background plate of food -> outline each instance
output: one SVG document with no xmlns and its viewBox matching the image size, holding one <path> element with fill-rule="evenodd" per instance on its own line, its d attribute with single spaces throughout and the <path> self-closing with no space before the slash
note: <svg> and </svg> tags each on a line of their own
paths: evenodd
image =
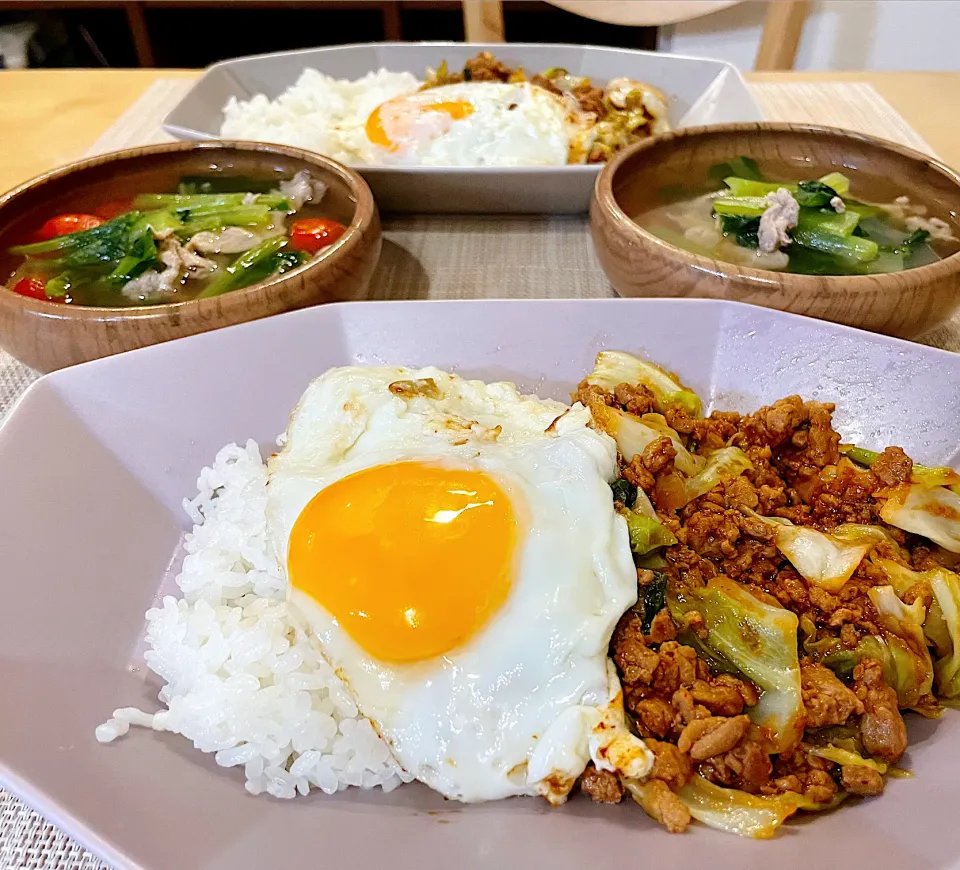
<svg viewBox="0 0 960 870">
<path fill-rule="evenodd" d="M 322 153 L 360 170 L 374 191 L 381 209 L 392 211 L 502 213 L 577 213 L 586 211 L 600 165 L 620 149 L 656 133 L 687 126 L 762 120 L 762 114 L 737 69 L 721 61 L 640 51 L 552 44 L 379 43 L 268 54 L 215 63 L 164 120 L 165 130 L 184 139 L 234 138 L 278 142 Z"/>
<path fill-rule="evenodd" d="M 690 867 L 708 849 L 714 867 L 803 869 L 814 851 L 851 856 L 878 870 L 956 867 L 960 830 L 952 821 L 960 791 L 953 761 L 960 716 L 945 707 L 960 695 L 960 591 L 956 461 L 960 430 L 960 359 L 956 355 L 793 315 L 717 300 L 600 300 L 333 304 L 269 318 L 61 370 L 34 383 L 0 430 L 0 544 L 5 557 L 4 607 L 0 611 L 0 781 L 117 868 L 243 870 L 277 863 L 373 867 L 388 853 L 395 868 L 581 867 L 598 853 L 619 866 L 642 854 L 655 865 Z"/>
</svg>

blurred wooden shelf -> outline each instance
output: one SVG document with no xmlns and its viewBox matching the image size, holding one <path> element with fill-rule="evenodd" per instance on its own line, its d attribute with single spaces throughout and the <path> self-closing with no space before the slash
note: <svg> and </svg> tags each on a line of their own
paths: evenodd
<svg viewBox="0 0 960 870">
<path fill-rule="evenodd" d="M 390 41 L 402 41 L 400 10 L 405 5 L 398 0 L 0 0 L 0 10 L 57 11 L 114 8 L 125 12 L 137 58 L 141 67 L 155 67 L 155 55 L 146 18 L 146 9 L 151 8 L 197 7 L 210 8 L 242 5 L 248 8 L 355 9 L 379 9 L 383 24 L 383 39 Z M 423 8 L 460 8 L 460 2 L 415 4 Z"/>
</svg>

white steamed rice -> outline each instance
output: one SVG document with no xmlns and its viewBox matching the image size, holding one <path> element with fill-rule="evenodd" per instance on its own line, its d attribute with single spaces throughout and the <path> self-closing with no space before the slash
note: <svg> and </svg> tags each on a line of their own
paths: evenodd
<svg viewBox="0 0 960 870">
<path fill-rule="evenodd" d="M 266 470 L 254 441 L 244 447 L 230 444 L 219 452 L 212 467 L 202 469 L 198 483 L 199 494 L 183 506 L 196 525 L 185 541 L 186 556 L 177 582 L 184 597 L 165 596 L 161 607 L 148 610 L 145 663 L 167 683 L 158 695 L 167 708 L 153 715 L 123 707 L 95 731 L 98 741 L 109 742 L 126 733 L 132 723 L 182 735 L 225 767 L 243 766 L 248 792 L 289 799 L 316 787 L 329 794 L 353 786 L 390 790 L 411 779 L 397 764 L 367 718 L 360 715 L 352 699 L 302 627 L 296 611 L 286 601 L 286 580 L 266 541 Z"/>
<path fill-rule="evenodd" d="M 264 141 L 304 148 L 346 163 L 370 163 L 373 159 L 364 129 L 367 118 L 378 105 L 394 97 L 416 91 L 421 83 L 413 74 L 378 70 L 353 81 L 333 78 L 314 69 L 306 69 L 295 83 L 273 101 L 261 93 L 244 102 L 232 96 L 223 110 L 224 116 L 220 132 L 223 138 Z"/>
</svg>

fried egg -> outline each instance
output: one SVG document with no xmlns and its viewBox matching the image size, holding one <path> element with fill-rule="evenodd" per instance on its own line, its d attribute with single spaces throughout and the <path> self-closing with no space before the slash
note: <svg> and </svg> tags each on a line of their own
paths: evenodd
<svg viewBox="0 0 960 870">
<path fill-rule="evenodd" d="M 589 151 L 594 134 L 590 120 L 560 97 L 528 83 L 477 82 L 446 85 L 394 98 L 383 103 L 370 113 L 364 128 L 369 149 L 368 160 L 373 163 L 460 166 L 508 166 L 531 165 L 554 166 L 582 162 Z"/>
<path fill-rule="evenodd" d="M 637 582 L 625 523 L 614 511 L 608 482 L 616 476 L 616 447 L 608 436 L 589 427 L 589 410 L 520 394 L 513 384 L 472 382 L 434 368 L 352 367 L 333 369 L 312 383 L 292 414 L 281 451 L 269 462 L 268 539 L 289 579 L 290 600 L 350 693 L 407 772 L 452 800 L 480 801 L 533 793 L 561 803 L 590 758 L 600 767 L 640 778 L 650 772 L 652 753 L 626 728 L 618 679 L 606 651 L 618 618 L 637 600 Z"/>
</svg>

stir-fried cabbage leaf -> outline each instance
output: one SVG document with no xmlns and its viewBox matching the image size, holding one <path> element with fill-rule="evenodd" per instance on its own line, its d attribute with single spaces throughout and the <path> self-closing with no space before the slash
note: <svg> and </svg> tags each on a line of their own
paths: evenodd
<svg viewBox="0 0 960 870">
<path fill-rule="evenodd" d="M 843 766 L 862 766 L 870 768 L 883 775 L 887 772 L 888 766 L 885 762 L 865 757 L 854 751 L 830 745 L 824 746 L 806 746 L 806 751 L 810 754 L 833 762 Z"/>
<path fill-rule="evenodd" d="M 941 486 L 927 487 L 917 484 L 907 484 L 894 489 L 880 511 L 881 518 L 890 525 L 925 537 L 951 552 L 960 554 L 960 494 Z"/>
<path fill-rule="evenodd" d="M 690 417 L 702 417 L 702 404 L 696 393 L 682 385 L 678 378 L 653 364 L 621 351 L 602 351 L 596 358 L 594 370 L 587 379 L 588 383 L 611 392 L 620 384 L 642 385 L 651 391 L 657 411 L 661 413 L 672 407 L 681 407 Z"/>
<path fill-rule="evenodd" d="M 698 774 L 677 793 L 692 817 L 711 828 L 749 838 L 770 839 L 782 823 L 799 810 L 816 811 L 830 809 L 838 805 L 846 795 L 842 792 L 828 804 L 818 804 L 794 792 L 773 796 L 754 795 L 737 789 L 718 786 Z M 625 784 L 635 801 L 646 809 L 647 791 L 649 784 L 633 780 L 625 780 Z"/>
<path fill-rule="evenodd" d="M 862 657 L 876 658 L 884 664 L 885 681 L 897 691 L 899 707 L 916 709 L 921 700 L 929 696 L 933 686 L 934 668 L 923 630 L 926 608 L 919 598 L 909 605 L 903 603 L 892 586 L 879 586 L 868 589 L 868 596 L 877 611 L 880 626 L 884 632 L 884 638 L 866 637 L 861 640 L 857 648 Z"/>
<path fill-rule="evenodd" d="M 723 482 L 734 479 L 746 471 L 753 469 L 753 465 L 747 456 L 739 447 L 724 447 L 708 455 L 706 465 L 701 471 L 688 479 L 685 483 L 686 503 L 708 492 Z"/>
<path fill-rule="evenodd" d="M 747 711 L 755 724 L 768 727 L 775 739 L 777 752 L 784 752 L 797 744 L 802 733 L 805 712 L 802 700 L 797 638 L 798 620 L 796 614 L 778 605 L 763 602 L 737 583 L 722 575 L 710 580 L 706 586 L 697 588 L 679 587 L 668 590 L 668 607 L 675 620 L 681 624 L 687 611 L 696 610 L 703 618 L 708 633 L 704 643 L 714 657 L 726 662 L 761 689 L 762 694 L 758 704 Z"/>
<path fill-rule="evenodd" d="M 736 447 L 725 447 L 707 454 L 705 466 L 696 474 L 687 478 L 678 472 L 660 474 L 656 479 L 655 494 L 659 507 L 666 511 L 677 510 L 723 483 L 733 479 L 754 466 L 743 451 Z"/>
<path fill-rule="evenodd" d="M 629 462 L 653 441 L 663 437 L 668 437 L 677 453 L 674 463 L 677 469 L 688 475 L 695 475 L 705 464 L 705 460 L 701 457 L 691 453 L 684 447 L 678 435 L 659 414 L 647 414 L 639 417 L 606 405 L 591 408 L 594 422 L 616 441 L 618 449 L 625 461 Z"/>
<path fill-rule="evenodd" d="M 942 572 L 953 578 L 950 583 L 960 583 L 960 578 L 945 568 L 941 568 L 925 571 L 915 571 L 900 563 L 889 559 L 878 559 L 874 556 L 871 560 L 883 570 L 898 596 L 903 597 L 909 589 L 919 583 L 926 582 L 932 586 L 931 580 Z M 923 629 L 927 642 L 935 648 L 938 657 L 948 656 L 953 647 L 950 629 L 945 621 L 941 607 L 935 595 L 924 620 Z"/>
<path fill-rule="evenodd" d="M 643 556 L 660 546 L 670 546 L 677 543 L 677 539 L 670 530 L 657 520 L 647 517 L 635 512 L 626 512 L 626 518 L 631 549 L 637 556 Z"/>
<path fill-rule="evenodd" d="M 951 646 L 950 652 L 938 659 L 935 666 L 938 694 L 942 697 L 952 700 L 960 698 L 960 576 L 953 572 L 943 569 L 930 572 L 929 580 L 937 607 L 950 638 Z"/>
<path fill-rule="evenodd" d="M 780 519 L 764 518 L 776 527 L 775 544 L 803 578 L 830 592 L 836 592 L 848 581 L 863 559 L 875 546 L 887 537 L 881 529 L 867 525 L 851 524 L 840 525 L 827 534 L 806 526 L 796 526 Z"/>
</svg>

